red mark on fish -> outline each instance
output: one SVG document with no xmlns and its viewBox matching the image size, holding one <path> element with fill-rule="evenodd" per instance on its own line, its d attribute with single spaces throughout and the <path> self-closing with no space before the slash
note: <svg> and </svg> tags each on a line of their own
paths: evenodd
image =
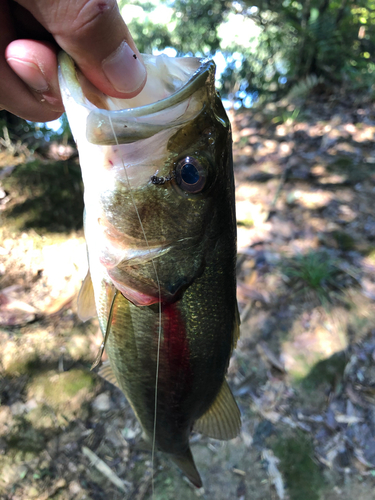
<svg viewBox="0 0 375 500">
<path fill-rule="evenodd" d="M 178 302 L 162 305 L 163 329 L 163 343 L 162 347 L 163 357 L 170 373 L 174 381 L 177 377 L 185 384 L 191 380 L 190 353 L 189 344 L 187 336 L 186 325 L 178 306 Z"/>
</svg>

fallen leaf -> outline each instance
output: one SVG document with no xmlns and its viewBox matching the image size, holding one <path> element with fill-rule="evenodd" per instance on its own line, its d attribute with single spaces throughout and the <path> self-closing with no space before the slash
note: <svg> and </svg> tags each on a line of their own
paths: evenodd
<svg viewBox="0 0 375 500">
<path fill-rule="evenodd" d="M 280 462 L 278 458 L 273 454 L 272 450 L 268 449 L 264 449 L 262 452 L 262 459 L 267 462 L 267 471 L 270 478 L 271 482 L 274 486 L 279 499 L 282 500 L 285 498 L 284 482 L 281 474 L 277 466 Z"/>
</svg>

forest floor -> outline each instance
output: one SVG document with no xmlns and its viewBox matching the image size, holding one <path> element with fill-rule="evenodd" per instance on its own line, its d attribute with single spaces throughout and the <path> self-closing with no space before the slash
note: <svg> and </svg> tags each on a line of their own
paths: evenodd
<svg viewBox="0 0 375 500">
<path fill-rule="evenodd" d="M 192 435 L 192 450 L 205 487 L 196 491 L 162 453 L 157 455 L 153 484 L 153 500 L 185 499 L 306 500 L 375 500 L 375 106 L 359 96 L 315 95 L 299 106 L 285 102 L 232 114 L 238 226 L 238 297 L 242 322 L 240 340 L 229 367 L 228 380 L 241 409 L 243 424 L 240 436 L 226 444 L 198 435 Z M 140 428 L 123 394 L 89 370 L 101 342 L 97 320 L 82 324 L 76 316 L 76 296 L 87 269 L 82 223 L 82 188 L 77 158 L 69 148 L 53 146 L 49 158 L 32 154 L 20 144 L 6 144 L 0 151 L 0 498 L 6 500 L 46 499 L 63 500 L 143 500 L 152 496 L 151 455 L 140 446 Z"/>
</svg>

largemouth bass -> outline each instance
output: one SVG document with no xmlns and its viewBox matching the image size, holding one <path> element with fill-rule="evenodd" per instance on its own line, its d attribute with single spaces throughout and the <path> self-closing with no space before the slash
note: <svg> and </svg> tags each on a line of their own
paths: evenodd
<svg viewBox="0 0 375 500">
<path fill-rule="evenodd" d="M 69 122 L 78 147 L 85 191 L 85 235 L 88 249 L 89 273 L 80 292 L 78 310 L 83 320 L 97 314 L 106 343 L 109 364 L 104 364 L 99 372 L 123 391 L 130 403 L 149 441 L 171 458 L 198 488 L 202 483 L 189 447 L 189 438 L 192 428 L 211 437 L 224 440 L 234 438 L 240 430 L 240 414 L 225 378 L 230 357 L 239 335 L 235 272 L 236 234 L 230 124 L 214 86 L 214 62 L 196 58 L 170 58 L 166 56 L 143 56 L 148 72 L 148 82 L 140 95 L 127 101 L 111 98 L 94 89 L 76 69 L 72 60 L 65 54 L 61 54 L 59 73 L 61 91 Z"/>
</svg>

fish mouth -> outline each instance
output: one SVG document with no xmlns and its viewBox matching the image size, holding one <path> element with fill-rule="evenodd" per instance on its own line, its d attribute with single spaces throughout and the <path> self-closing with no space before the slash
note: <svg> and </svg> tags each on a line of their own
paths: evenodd
<svg viewBox="0 0 375 500">
<path fill-rule="evenodd" d="M 215 72 L 215 63 L 211 60 L 191 57 L 183 58 L 174 58 L 142 55 L 148 74 L 148 79 L 144 88 L 139 95 L 131 99 L 117 99 L 106 96 L 91 86 L 83 76 L 79 74 L 72 59 L 62 51 L 59 55 L 59 72 L 60 86 L 65 101 L 73 100 L 78 104 L 87 108 L 86 135 L 88 141 L 93 144 L 104 145 L 126 144 L 150 137 L 163 130 L 179 127 L 191 120 L 203 109 L 208 92 L 215 96 L 214 78 Z M 85 93 L 83 87 L 90 88 Z"/>
</svg>

